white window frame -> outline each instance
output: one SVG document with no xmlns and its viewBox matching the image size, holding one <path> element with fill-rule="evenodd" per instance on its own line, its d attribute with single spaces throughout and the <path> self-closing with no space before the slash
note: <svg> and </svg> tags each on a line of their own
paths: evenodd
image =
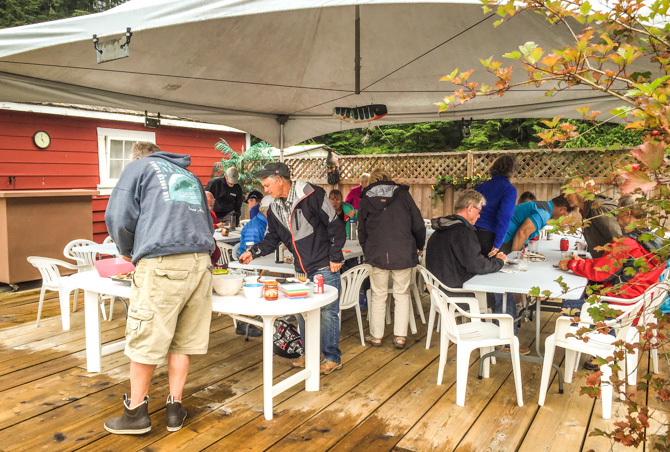
<svg viewBox="0 0 670 452">
<path fill-rule="evenodd" d="M 97 128 L 98 142 L 99 170 L 100 183 L 97 185 L 101 195 L 109 195 L 112 191 L 119 179 L 113 179 L 109 177 L 109 164 L 108 166 L 109 150 L 111 140 L 119 140 L 142 141 L 156 143 L 156 136 L 155 132 L 102 128 Z"/>
</svg>

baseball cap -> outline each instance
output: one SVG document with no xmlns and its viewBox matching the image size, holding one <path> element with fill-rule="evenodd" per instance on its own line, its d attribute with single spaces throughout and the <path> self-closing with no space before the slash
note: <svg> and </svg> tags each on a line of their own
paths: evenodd
<svg viewBox="0 0 670 452">
<path fill-rule="evenodd" d="M 261 179 L 265 178 L 269 176 L 280 176 L 284 178 L 290 178 L 290 172 L 288 167 L 286 164 L 279 162 L 273 162 L 265 165 L 265 167 L 254 175 L 255 178 Z"/>
<path fill-rule="evenodd" d="M 261 201 L 263 197 L 262 193 L 256 190 L 254 190 L 250 192 L 244 202 L 246 202 L 248 203 L 250 199 L 254 199 L 258 201 Z"/>
<path fill-rule="evenodd" d="M 225 176 L 227 181 L 231 184 L 237 184 L 239 175 L 238 171 L 235 167 L 231 167 L 226 170 Z"/>
</svg>

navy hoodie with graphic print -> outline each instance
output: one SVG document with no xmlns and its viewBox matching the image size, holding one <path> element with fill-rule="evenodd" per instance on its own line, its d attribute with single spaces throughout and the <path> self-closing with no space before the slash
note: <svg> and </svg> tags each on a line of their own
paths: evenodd
<svg viewBox="0 0 670 452">
<path fill-rule="evenodd" d="M 213 223 L 201 182 L 195 175 L 186 169 L 190 164 L 190 156 L 163 152 L 157 152 L 129 163 L 122 173 L 120 178 L 110 197 L 105 216 L 108 231 L 123 256 L 131 256 L 133 264 L 145 257 L 147 258 L 186 253 L 211 253 L 216 246 L 213 236 Z"/>
</svg>

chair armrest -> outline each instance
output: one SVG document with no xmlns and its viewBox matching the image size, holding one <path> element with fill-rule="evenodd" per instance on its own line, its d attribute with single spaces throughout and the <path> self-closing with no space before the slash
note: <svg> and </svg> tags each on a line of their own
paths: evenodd
<svg viewBox="0 0 670 452">
<path fill-rule="evenodd" d="M 497 320 L 499 324 L 501 338 L 509 338 L 514 336 L 514 327 L 513 329 L 514 320 L 512 316 L 508 314 L 497 313 L 495 314 L 473 314 L 465 311 L 456 305 L 455 304 L 455 309 L 464 316 L 471 319 L 477 319 L 485 321 L 488 320 Z"/>
</svg>

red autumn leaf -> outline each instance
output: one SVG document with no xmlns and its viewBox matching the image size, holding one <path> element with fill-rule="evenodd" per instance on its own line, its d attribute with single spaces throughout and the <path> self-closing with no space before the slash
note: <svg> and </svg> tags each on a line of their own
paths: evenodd
<svg viewBox="0 0 670 452">
<path fill-rule="evenodd" d="M 657 170 L 663 162 L 665 151 L 665 142 L 660 142 L 656 143 L 650 142 L 644 142 L 639 149 L 632 150 L 631 152 L 634 157 L 653 171 Z"/>
<path fill-rule="evenodd" d="M 632 193 L 638 188 L 644 192 L 645 194 L 656 187 L 657 183 L 649 179 L 648 175 L 646 173 L 639 171 L 631 171 L 620 174 L 626 181 L 622 184 L 621 189 L 622 194 Z"/>
</svg>

